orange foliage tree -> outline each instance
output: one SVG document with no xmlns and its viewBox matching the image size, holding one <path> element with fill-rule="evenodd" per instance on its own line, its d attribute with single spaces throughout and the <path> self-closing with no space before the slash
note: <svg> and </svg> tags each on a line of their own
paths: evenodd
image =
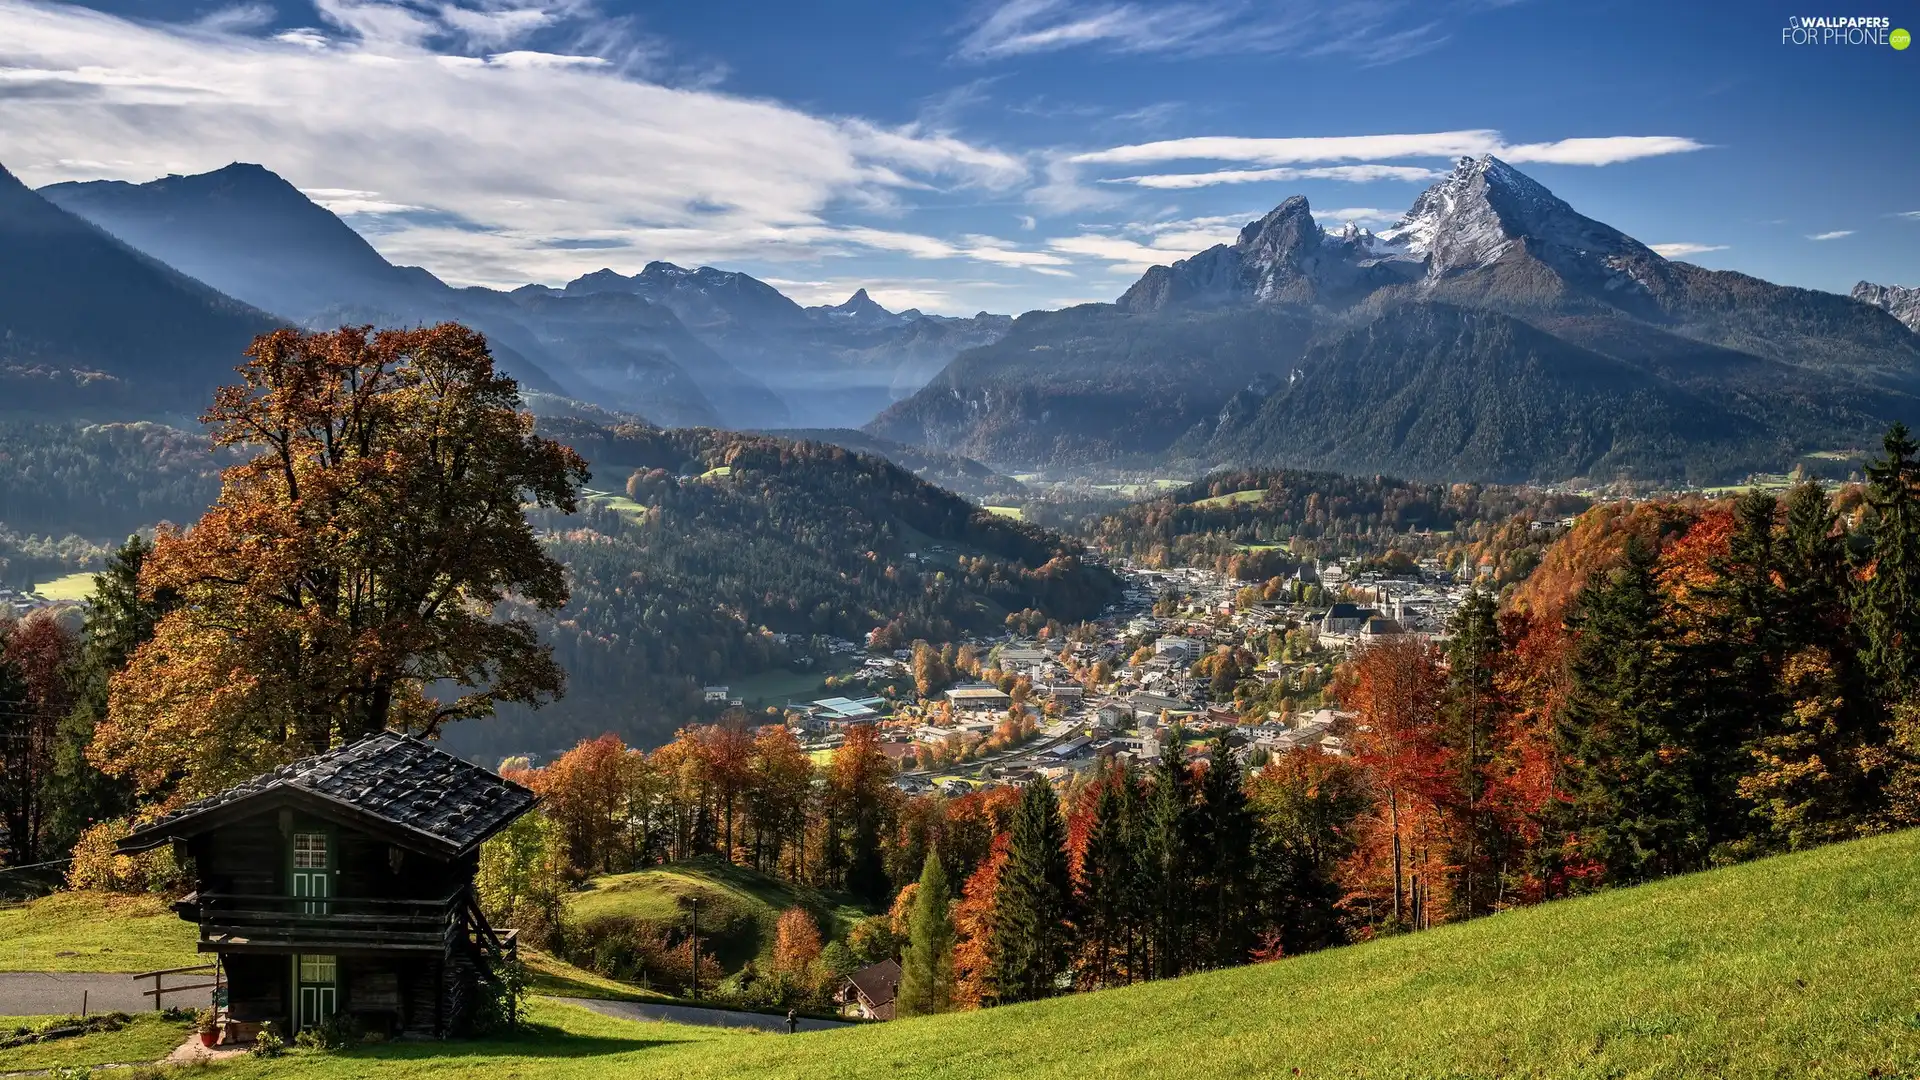
<svg viewBox="0 0 1920 1080">
<path fill-rule="evenodd" d="M 563 568 L 542 549 L 522 509 L 527 502 L 572 512 L 587 468 L 573 450 L 536 436 L 513 381 L 496 372 L 483 337 L 458 325 L 409 330 L 276 331 L 253 342 L 238 385 L 222 387 L 206 417 L 215 448 L 254 451 L 252 458 L 224 471 L 220 499 L 193 528 L 161 531 L 140 573 L 142 591 L 176 590 L 181 600 L 112 683 L 110 710 L 92 745 L 95 764 L 151 793 L 203 794 L 277 763 L 390 727 L 433 735 L 449 722 L 489 715 L 499 701 L 540 704 L 564 692 L 564 674 L 526 621 L 494 618 L 495 607 L 510 593 L 542 610 L 558 610 L 569 598 Z M 451 695 L 429 695 L 428 686 L 458 688 Z"/>
</svg>

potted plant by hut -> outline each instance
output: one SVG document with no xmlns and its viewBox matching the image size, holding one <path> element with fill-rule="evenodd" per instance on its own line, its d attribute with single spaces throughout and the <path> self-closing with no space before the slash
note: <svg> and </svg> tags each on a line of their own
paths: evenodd
<svg viewBox="0 0 1920 1080">
<path fill-rule="evenodd" d="M 203 1045 L 209 1047 L 216 1045 L 220 1034 L 220 1026 L 217 1009 L 211 1007 L 203 1007 L 196 1012 L 196 1025 L 200 1040 Z"/>
</svg>

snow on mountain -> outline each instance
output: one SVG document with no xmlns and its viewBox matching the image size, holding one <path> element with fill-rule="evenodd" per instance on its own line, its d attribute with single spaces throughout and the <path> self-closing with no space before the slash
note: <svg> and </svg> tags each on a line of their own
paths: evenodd
<svg viewBox="0 0 1920 1080">
<path fill-rule="evenodd" d="M 1884 309 L 1916 333 L 1920 333 L 1920 287 L 1905 287 L 1897 285 L 1881 285 L 1860 281 L 1851 292 L 1852 298 Z"/>
</svg>

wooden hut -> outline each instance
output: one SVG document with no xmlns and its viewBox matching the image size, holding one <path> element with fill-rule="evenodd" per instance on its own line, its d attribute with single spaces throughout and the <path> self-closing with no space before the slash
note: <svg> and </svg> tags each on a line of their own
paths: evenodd
<svg viewBox="0 0 1920 1080">
<path fill-rule="evenodd" d="M 410 736 L 383 731 L 349 745 L 296 762 L 187 805 L 139 828 L 118 845 L 127 854 L 171 843 L 177 854 L 191 856 L 198 888 L 173 906 L 182 917 L 199 924 L 199 951 L 218 955 L 226 986 L 225 1018 L 242 1031 L 273 1020 L 287 1033 L 349 1015 L 370 1031 L 442 1037 L 467 1031 L 482 984 L 497 984 L 500 966 L 516 948 L 513 930 L 495 931 L 481 913 L 474 888 L 480 844 L 532 807 L 535 796 L 525 788 Z"/>
</svg>

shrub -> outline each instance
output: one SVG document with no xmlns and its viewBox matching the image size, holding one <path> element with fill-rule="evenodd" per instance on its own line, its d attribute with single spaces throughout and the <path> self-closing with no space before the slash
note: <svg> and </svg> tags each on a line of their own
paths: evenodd
<svg viewBox="0 0 1920 1080">
<path fill-rule="evenodd" d="M 320 1023 L 306 1026 L 295 1036 L 295 1045 L 303 1049 L 324 1052 L 351 1046 L 358 1039 L 359 1031 L 358 1026 L 351 1017 L 335 1015 L 326 1019 Z"/>
<path fill-rule="evenodd" d="M 473 1034 L 486 1035 L 506 1030 L 514 1026 L 518 1018 L 524 1014 L 529 981 L 526 967 L 517 955 L 512 955 L 496 969 L 497 981 L 483 980 L 478 988 L 479 995 L 472 1021 Z"/>
<path fill-rule="evenodd" d="M 281 1037 L 275 1024 L 268 1022 L 262 1025 L 249 1052 L 251 1055 L 264 1058 L 275 1058 L 284 1054 L 286 1047 L 285 1040 Z"/>
<path fill-rule="evenodd" d="M 124 817 L 96 823 L 85 830 L 73 850 L 73 859 L 68 871 L 67 882 L 70 888 L 125 893 L 166 893 L 180 891 L 191 880 L 187 868 L 174 858 L 171 848 L 165 846 L 131 856 L 118 854 L 115 849 L 116 842 L 131 831 L 131 825 Z"/>
</svg>

